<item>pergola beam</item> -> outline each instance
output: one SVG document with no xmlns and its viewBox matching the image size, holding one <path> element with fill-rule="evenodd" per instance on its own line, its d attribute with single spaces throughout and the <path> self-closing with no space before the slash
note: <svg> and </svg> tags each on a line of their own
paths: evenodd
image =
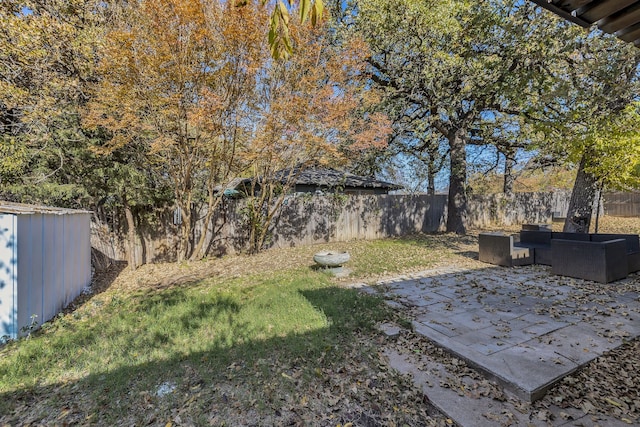
<svg viewBox="0 0 640 427">
<path fill-rule="evenodd" d="M 569 21 L 586 28 L 596 25 L 603 31 L 614 35 L 624 41 L 640 45 L 640 0 L 529 0 L 542 7 Z"/>
<path fill-rule="evenodd" d="M 537 4 L 543 8 L 546 9 L 567 20 L 586 28 L 590 27 L 590 23 L 582 19 L 572 15 L 570 12 L 557 6 L 550 1 L 544 0 L 531 0 L 532 2 Z"/>
</svg>

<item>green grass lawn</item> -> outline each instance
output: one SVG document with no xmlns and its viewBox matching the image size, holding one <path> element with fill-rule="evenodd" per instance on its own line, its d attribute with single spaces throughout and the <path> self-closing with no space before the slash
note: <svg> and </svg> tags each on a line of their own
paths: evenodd
<svg viewBox="0 0 640 427">
<path fill-rule="evenodd" d="M 472 259 L 477 251 L 477 240 L 474 236 L 436 235 L 365 242 L 361 241 L 272 250 L 253 256 L 232 256 L 188 264 L 146 265 L 135 272 L 121 271 L 96 288 L 96 294 L 80 299 L 74 307 L 44 325 L 29 338 L 12 342 L 0 349 L 0 425 L 328 425 L 412 425 L 449 426 L 451 421 L 429 411 L 422 394 L 409 380 L 390 371 L 381 351 L 390 340 L 373 327 L 385 319 L 410 328 L 406 321 L 380 300 L 344 286 L 356 282 L 374 283 L 380 278 L 447 265 L 483 267 Z M 324 250 L 349 250 L 351 275 L 346 279 L 337 279 L 311 267 L 313 253 Z M 638 232 L 638 221 L 609 221 L 605 218 L 603 232 Z"/>
<path fill-rule="evenodd" d="M 259 272 L 247 266 L 244 273 L 211 277 L 175 286 L 142 286 L 108 290 L 90 298 L 74 311 L 58 317 L 29 338 L 11 343 L 0 351 L 0 422 L 17 423 L 142 424 L 161 423 L 174 418 L 177 408 L 191 408 L 183 415 L 196 425 L 216 420 L 216 413 L 224 420 L 233 401 L 249 410 L 276 413 L 290 409 L 288 400 L 276 398 L 281 394 L 299 402 L 326 385 L 325 376 L 358 359 L 363 360 L 375 353 L 375 346 L 362 345 L 359 336 L 375 336 L 374 324 L 393 315 L 379 299 L 343 287 L 326 273 L 309 268 L 304 262 L 279 268 L 277 261 L 272 268 Z M 443 247 L 440 239 L 427 237 L 341 244 L 352 252 L 353 281 L 383 273 L 428 267 L 450 249 Z M 280 253 L 286 260 L 300 256 L 300 250 L 288 249 Z M 224 262 L 250 263 L 261 258 L 231 257 Z M 317 247 L 302 250 L 305 261 Z"/>
</svg>

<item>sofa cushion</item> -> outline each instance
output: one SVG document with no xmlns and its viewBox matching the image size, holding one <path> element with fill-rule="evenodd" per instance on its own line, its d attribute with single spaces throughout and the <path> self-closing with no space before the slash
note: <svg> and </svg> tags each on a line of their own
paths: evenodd
<svg viewBox="0 0 640 427">
<path fill-rule="evenodd" d="M 528 246 L 528 244 L 546 245 L 550 245 L 550 241 L 552 237 L 552 231 L 522 230 L 520 233 L 520 242 L 521 246 Z"/>
</svg>

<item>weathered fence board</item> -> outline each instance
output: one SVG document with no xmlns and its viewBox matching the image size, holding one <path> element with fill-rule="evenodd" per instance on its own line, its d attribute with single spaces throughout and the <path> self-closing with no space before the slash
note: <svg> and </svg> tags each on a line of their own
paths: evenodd
<svg viewBox="0 0 640 427">
<path fill-rule="evenodd" d="M 468 223 L 475 227 L 484 227 L 494 225 L 510 225 L 526 223 L 541 223 L 550 222 L 554 213 L 564 216 L 567 212 L 570 196 L 570 192 L 542 192 L 516 193 L 512 196 L 507 196 L 503 194 L 495 194 L 475 196 L 470 197 Z"/>
<path fill-rule="evenodd" d="M 284 247 L 306 245 L 324 242 L 345 241 L 356 239 L 375 239 L 419 233 L 442 231 L 445 227 L 447 197 L 443 195 L 313 195 L 289 195 L 273 223 L 267 244 L 271 247 Z M 502 195 L 476 196 L 470 197 L 468 224 L 473 227 L 483 227 L 491 225 L 510 225 L 528 222 L 549 222 L 553 212 L 566 213 L 569 197 L 569 192 L 550 193 L 517 193 L 512 198 Z M 213 219 L 208 231 L 207 255 L 215 255 L 240 252 L 248 248 L 248 229 L 243 210 L 245 200 L 227 200 L 221 207 Z M 139 226 L 135 254 L 138 264 L 175 259 L 177 244 L 177 227 L 172 224 L 172 215 L 165 213 L 157 226 Z M 103 224 L 93 223 L 92 228 L 92 243 L 94 250 L 94 260 L 126 260 L 126 243 Z M 200 221 L 195 226 L 193 238 L 196 242 L 204 230 L 204 224 Z M 204 218 L 204 214 L 200 212 L 199 218 Z"/>
<path fill-rule="evenodd" d="M 603 198 L 604 211 L 606 215 L 624 217 L 640 217 L 640 193 L 620 192 L 612 192 L 610 193 L 604 193 Z"/>
<path fill-rule="evenodd" d="M 369 195 L 344 197 L 328 196 L 316 196 L 312 198 L 301 196 L 294 196 L 288 199 L 281 213 L 273 225 L 272 236 L 272 244 L 277 247 L 303 245 L 333 241 L 346 241 L 354 239 L 372 239 L 424 232 L 433 232 L 442 228 L 444 208 L 446 201 L 446 196 L 426 196 Z"/>
</svg>

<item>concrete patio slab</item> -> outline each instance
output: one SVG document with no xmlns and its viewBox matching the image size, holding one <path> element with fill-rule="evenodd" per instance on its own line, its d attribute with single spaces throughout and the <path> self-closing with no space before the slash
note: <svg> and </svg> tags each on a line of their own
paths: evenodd
<svg viewBox="0 0 640 427">
<path fill-rule="evenodd" d="M 628 424 L 608 416 L 602 416 L 595 417 L 577 408 L 563 408 L 553 405 L 547 408 L 549 414 L 540 419 L 535 412 L 528 411 L 508 400 L 498 399 L 483 390 L 483 384 L 473 378 L 466 378 L 466 386 L 464 391 L 455 389 L 446 385 L 446 378 L 450 375 L 444 365 L 436 361 L 418 359 L 413 355 L 402 354 L 392 349 L 386 349 L 385 354 L 391 367 L 400 373 L 411 375 L 415 384 L 422 389 L 426 401 L 455 422 L 458 426 L 469 427 L 520 426 L 535 427 L 617 427 L 628 426 Z"/>
<path fill-rule="evenodd" d="M 524 401 L 531 402 L 542 397 L 546 391 L 563 378 L 605 352 L 619 346 L 625 341 L 640 336 L 640 296 L 624 285 L 634 278 L 604 285 L 582 280 L 551 275 L 548 266 L 527 266 L 511 268 L 495 267 L 468 270 L 451 268 L 428 271 L 400 280 L 396 279 L 379 283 L 378 290 L 397 309 L 403 309 L 411 319 L 415 331 L 464 360 L 470 365 Z"/>
</svg>

